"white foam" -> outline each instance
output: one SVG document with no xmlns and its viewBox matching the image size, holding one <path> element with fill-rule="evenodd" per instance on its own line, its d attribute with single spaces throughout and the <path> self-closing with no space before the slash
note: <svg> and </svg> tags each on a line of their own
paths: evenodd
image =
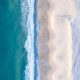
<svg viewBox="0 0 80 80">
<path fill-rule="evenodd" d="M 27 55 L 28 64 L 26 65 L 25 72 L 25 80 L 34 80 L 34 25 L 33 20 L 34 6 L 34 0 L 21 0 L 21 4 L 22 16 L 22 25 L 24 28 L 26 33 L 27 32 L 28 32 L 28 36 L 26 41 L 25 44 L 26 51 L 28 52 Z M 27 19 L 28 17 L 28 21 Z"/>
</svg>

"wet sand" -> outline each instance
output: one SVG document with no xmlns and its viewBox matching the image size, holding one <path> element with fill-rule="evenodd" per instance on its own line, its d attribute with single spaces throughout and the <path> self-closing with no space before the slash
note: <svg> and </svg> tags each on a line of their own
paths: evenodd
<svg viewBox="0 0 80 80">
<path fill-rule="evenodd" d="M 48 59 L 49 57 L 49 51 L 48 42 L 50 38 L 50 36 L 48 28 L 48 17 L 47 12 L 50 7 L 49 4 L 46 0 L 42 1 L 44 0 L 38 0 L 38 23 L 39 27 L 38 40 L 38 58 L 39 62 L 40 74 L 40 80 L 47 80 L 47 78 L 50 66 L 49 65 Z"/>
<path fill-rule="evenodd" d="M 67 1 L 67 4 L 65 1 L 67 0 L 60 0 L 63 2 L 61 2 L 58 0 L 38 0 L 38 26 L 39 24 L 38 29 L 39 27 L 38 36 L 37 42 L 38 50 L 38 56 L 40 72 L 40 80 L 72 80 L 72 42 L 71 27 L 68 18 L 69 17 L 75 18 L 75 16 L 76 12 L 74 8 L 75 8 L 74 3 L 70 0 Z M 64 3 L 65 5 L 65 7 L 60 4 Z M 70 9 L 68 8 L 71 7 Z"/>
</svg>

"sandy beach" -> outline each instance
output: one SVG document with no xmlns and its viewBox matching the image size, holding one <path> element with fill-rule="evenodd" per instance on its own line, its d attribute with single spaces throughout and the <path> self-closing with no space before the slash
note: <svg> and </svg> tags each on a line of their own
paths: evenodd
<svg viewBox="0 0 80 80">
<path fill-rule="evenodd" d="M 66 3 L 66 0 L 60 0 L 62 1 L 56 0 L 38 0 L 38 24 L 39 29 L 37 42 L 38 50 L 38 54 L 40 73 L 40 80 L 72 80 L 72 40 L 71 27 L 69 17 L 71 18 L 75 18 L 76 14 L 75 6 L 73 1 L 72 0 L 68 0 Z M 63 4 L 65 5 L 62 5 Z"/>
</svg>

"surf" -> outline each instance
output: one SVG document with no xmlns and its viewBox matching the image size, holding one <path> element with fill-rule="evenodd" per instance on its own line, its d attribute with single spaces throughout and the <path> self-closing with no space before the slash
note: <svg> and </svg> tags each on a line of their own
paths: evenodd
<svg viewBox="0 0 80 80">
<path fill-rule="evenodd" d="M 24 47 L 25 47 L 27 54 L 26 58 L 27 62 L 26 66 L 25 67 L 25 80 L 38 80 L 38 71 L 37 73 L 38 70 L 37 68 L 38 62 L 37 56 L 38 58 L 37 51 L 36 40 L 37 42 L 36 38 L 37 40 L 36 36 L 37 38 L 37 18 L 36 20 L 37 14 L 37 9 L 35 9 L 37 6 L 37 0 L 21 0 L 21 12 L 22 16 L 21 19 L 21 23 L 25 32 L 27 37 L 25 43 Z"/>
<path fill-rule="evenodd" d="M 35 53 L 34 48 L 34 18 L 33 20 L 34 14 L 34 2 L 36 1 L 32 0 L 21 0 L 21 9 L 22 19 L 21 23 L 23 27 L 26 34 L 27 34 L 27 38 L 25 42 L 25 45 L 24 46 L 27 52 L 27 54 L 26 58 L 28 63 L 26 64 L 25 69 L 25 80 L 34 80 L 35 72 L 35 65 L 37 65 L 33 62 L 35 62 L 35 55 L 34 51 Z"/>
</svg>

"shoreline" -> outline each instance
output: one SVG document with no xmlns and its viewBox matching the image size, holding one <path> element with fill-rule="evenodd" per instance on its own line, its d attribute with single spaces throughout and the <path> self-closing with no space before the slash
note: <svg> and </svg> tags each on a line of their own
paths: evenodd
<svg viewBox="0 0 80 80">
<path fill-rule="evenodd" d="M 35 65 L 34 70 L 34 80 L 37 80 L 38 72 L 38 68 L 37 70 L 38 65 L 37 64 L 38 57 L 37 44 L 36 46 L 37 38 L 37 32 L 38 34 L 37 29 L 37 0 L 34 0 L 34 12 L 33 16 L 34 14 L 33 20 L 34 18 L 34 67 Z"/>
</svg>

